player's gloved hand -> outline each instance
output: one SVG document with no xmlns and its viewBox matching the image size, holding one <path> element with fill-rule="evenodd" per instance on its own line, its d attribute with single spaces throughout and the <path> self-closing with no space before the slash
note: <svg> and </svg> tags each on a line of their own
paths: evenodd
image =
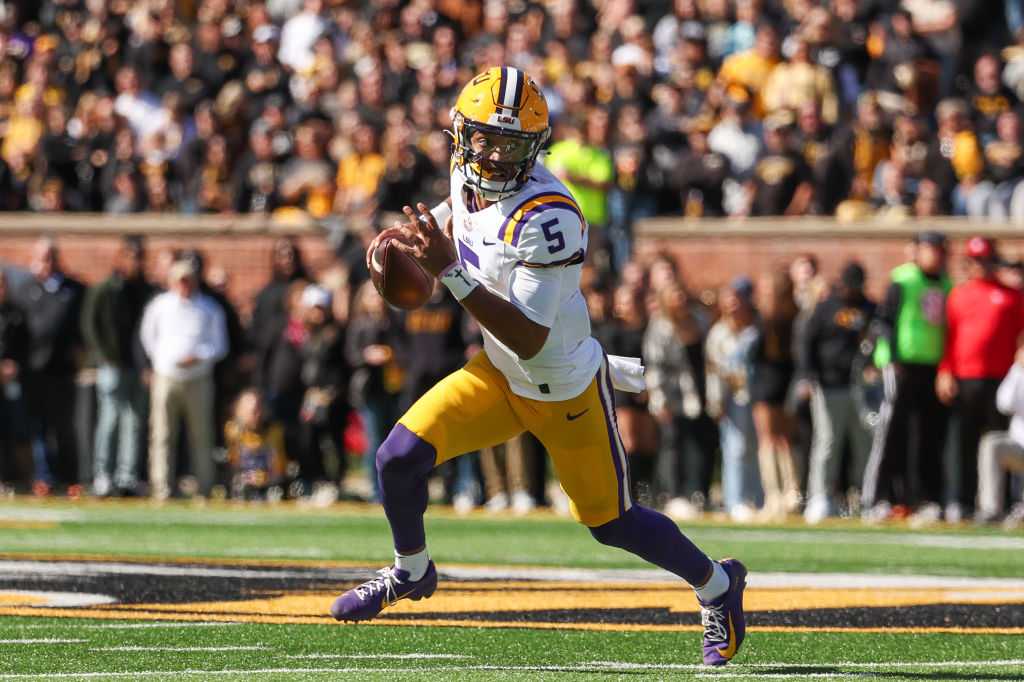
<svg viewBox="0 0 1024 682">
<path fill-rule="evenodd" d="M 416 259 L 425 270 L 437 278 L 446 268 L 457 260 L 454 244 L 450 236 L 451 225 L 449 220 L 445 230 L 441 229 L 425 204 L 418 202 L 416 210 L 406 205 L 403 210 L 412 223 L 406 227 L 410 233 L 407 241 L 397 242 L 397 248 Z"/>
</svg>

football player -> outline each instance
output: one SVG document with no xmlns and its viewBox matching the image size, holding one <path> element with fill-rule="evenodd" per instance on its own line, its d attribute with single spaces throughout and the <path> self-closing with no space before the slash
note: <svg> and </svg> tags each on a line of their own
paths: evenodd
<svg viewBox="0 0 1024 682">
<path fill-rule="evenodd" d="M 431 597 L 439 579 L 427 550 L 423 518 L 428 503 L 427 478 L 433 468 L 458 455 L 501 443 L 528 430 L 546 446 L 573 512 L 599 542 L 624 549 L 683 578 L 694 587 L 702 609 L 704 663 L 721 666 L 734 656 L 745 636 L 742 598 L 747 570 L 738 560 L 711 561 L 666 516 L 635 504 L 630 495 L 627 461 L 615 421 L 613 386 L 636 391 L 644 387 L 638 360 L 608 357 L 591 334 L 588 311 L 579 284 L 587 242 L 587 225 L 569 190 L 536 160 L 550 134 L 548 108 L 541 92 L 529 75 L 514 67 L 492 67 L 465 85 L 452 111 L 454 143 L 450 198 L 430 211 L 424 204 L 403 209 L 410 222 L 384 230 L 369 248 L 367 259 L 382 239 L 390 239 L 439 280 L 481 325 L 485 349 L 426 393 L 399 421 L 376 454 L 383 506 L 393 533 L 395 564 L 337 598 L 330 611 L 337 620 L 368 621 L 399 600 Z"/>
</svg>

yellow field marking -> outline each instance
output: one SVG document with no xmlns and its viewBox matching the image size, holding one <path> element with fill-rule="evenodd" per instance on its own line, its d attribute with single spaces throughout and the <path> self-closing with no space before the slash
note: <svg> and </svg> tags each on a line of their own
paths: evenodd
<svg viewBox="0 0 1024 682">
<path fill-rule="evenodd" d="M 48 600 L 45 596 L 6 592 L 0 591 L 0 606 L 29 607 L 47 604 Z"/>
<path fill-rule="evenodd" d="M 20 520 L 0 520 L 0 529 L 52 529 L 58 527 L 58 523 L 54 521 L 42 521 Z"/>
</svg>

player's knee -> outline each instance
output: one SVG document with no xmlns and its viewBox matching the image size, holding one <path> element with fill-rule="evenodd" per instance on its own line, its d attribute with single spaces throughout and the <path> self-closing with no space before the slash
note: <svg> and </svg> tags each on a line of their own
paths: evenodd
<svg viewBox="0 0 1024 682">
<path fill-rule="evenodd" d="M 592 535 L 596 540 L 602 544 L 615 547 L 624 547 L 628 540 L 629 534 L 629 528 L 628 513 L 599 526 L 589 528 Z"/>
<path fill-rule="evenodd" d="M 397 424 L 376 452 L 376 468 L 382 482 L 391 479 L 422 475 L 426 475 L 433 467 L 436 452 L 433 447 L 401 424 Z"/>
</svg>

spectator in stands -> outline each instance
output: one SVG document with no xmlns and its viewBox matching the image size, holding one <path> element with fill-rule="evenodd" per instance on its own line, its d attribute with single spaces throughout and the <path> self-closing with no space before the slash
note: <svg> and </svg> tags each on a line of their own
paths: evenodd
<svg viewBox="0 0 1024 682">
<path fill-rule="evenodd" d="M 995 135 L 984 144 L 985 170 L 985 180 L 990 186 L 990 192 L 988 203 L 984 210 L 984 216 L 999 220 L 1007 220 L 1011 215 L 1015 218 L 1024 218 L 1024 190 L 1018 191 L 1024 178 L 1024 148 L 1021 144 L 1021 123 L 1020 114 L 1015 110 L 1008 110 L 997 115 L 995 123 Z"/>
<path fill-rule="evenodd" d="M 33 276 L 20 282 L 11 292 L 12 300 L 25 311 L 32 343 L 28 366 L 24 368 L 24 386 L 32 434 L 32 446 L 35 471 L 33 489 L 37 495 L 48 495 L 55 482 L 67 485 L 69 494 L 76 496 L 81 493 L 80 476 L 74 428 L 75 392 L 75 378 L 79 367 L 82 344 L 80 326 L 80 314 L 85 288 L 79 281 L 63 273 L 56 241 L 42 237 L 33 247 L 30 269 Z"/>
<path fill-rule="evenodd" d="M 352 136 L 352 151 L 341 159 L 338 168 L 336 180 L 337 192 L 334 199 L 334 209 L 344 215 L 369 215 L 376 209 L 378 196 L 382 178 L 387 170 L 387 164 L 380 148 L 378 131 L 367 121 L 362 121 L 356 126 Z M 413 195 L 405 195 L 402 201 L 407 202 L 412 200 Z"/>
<path fill-rule="evenodd" d="M 649 396 L 649 409 L 658 422 L 660 433 L 656 483 L 658 494 L 668 497 L 664 513 L 679 520 L 689 520 L 699 516 L 707 502 L 718 437 L 714 423 L 708 416 L 706 406 L 706 379 L 704 361 L 704 343 L 710 324 L 703 310 L 678 283 L 674 283 L 660 290 L 657 295 L 658 312 L 647 327 L 644 338 L 643 353 Z"/>
<path fill-rule="evenodd" d="M 1002 114 L 1013 111 L 1019 103 L 1016 96 L 1003 84 L 1001 78 L 1002 65 L 997 54 L 985 53 L 976 59 L 973 70 L 973 81 L 968 91 L 968 101 L 974 123 L 983 144 L 995 137 L 998 120 Z"/>
<path fill-rule="evenodd" d="M 998 260 L 994 241 L 974 236 L 968 241 L 966 249 L 968 280 L 952 288 L 946 306 L 948 334 L 935 385 L 939 400 L 952 407 L 959 424 L 959 473 L 952 483 L 951 497 L 945 515 L 947 521 L 956 522 L 976 509 L 979 440 L 986 432 L 1007 430 L 1007 418 L 996 407 L 996 395 L 999 385 L 1013 364 L 1015 353 L 1024 333 L 1024 294 L 1003 285 L 995 277 Z"/>
<path fill-rule="evenodd" d="M 938 515 L 943 497 L 941 457 L 945 440 L 945 430 L 933 426 L 946 423 L 949 413 L 936 397 L 934 387 L 939 363 L 943 357 L 947 335 L 946 324 L 946 298 L 952 285 L 946 273 L 947 241 L 944 234 L 926 230 L 915 236 L 912 247 L 913 259 L 891 271 L 891 284 L 876 312 L 877 341 L 874 362 L 882 370 L 885 395 L 864 476 L 861 506 L 865 520 L 883 520 L 893 514 L 894 507 L 918 503 L 922 521 Z M 917 448 L 909 449 L 912 441 Z"/>
<path fill-rule="evenodd" d="M 763 498 L 757 460 L 757 434 L 754 427 L 748 379 L 752 370 L 751 355 L 757 336 L 757 317 L 753 302 L 754 285 L 748 277 L 738 277 L 720 293 L 720 318 L 709 331 L 706 346 L 708 413 L 719 420 L 722 455 L 722 493 L 725 510 L 735 522 L 751 521 Z"/>
<path fill-rule="evenodd" d="M 173 492 L 173 473 L 182 418 L 188 432 L 192 470 L 197 479 L 199 495 L 207 496 L 213 483 L 214 466 L 213 457 L 215 418 L 213 369 L 216 362 L 228 354 L 228 335 L 223 311 L 214 300 L 200 292 L 198 276 L 193 259 L 175 261 L 170 270 L 168 285 L 170 290 L 158 296 L 147 306 L 141 323 L 140 336 L 143 347 L 152 364 L 149 465 L 149 478 L 152 497 L 158 501 L 166 500 Z"/>
<path fill-rule="evenodd" d="M 82 310 L 82 335 L 98 364 L 96 385 L 98 400 L 98 410 L 95 434 L 92 485 L 94 494 L 103 497 L 113 494 L 134 495 L 138 481 L 138 465 L 144 427 L 146 402 L 142 377 L 136 354 L 135 342 L 146 305 L 157 291 L 146 279 L 144 269 L 145 250 L 141 237 L 129 236 L 122 239 L 114 259 L 113 271 L 107 279 L 88 290 Z"/>
<path fill-rule="evenodd" d="M 19 456 L 19 446 L 23 444 L 27 433 L 24 427 L 25 411 L 23 396 L 23 383 L 28 366 L 31 340 L 25 312 L 11 301 L 7 274 L 0 268 L 0 489 L 7 491 L 4 481 L 17 483 L 28 473 Z"/>
<path fill-rule="evenodd" d="M 837 284 L 827 298 L 816 306 L 800 337 L 800 375 L 804 381 L 812 382 L 813 443 L 809 468 L 807 496 L 808 500 L 804 515 L 807 522 L 813 524 L 838 514 L 844 501 L 840 484 L 843 479 L 843 452 L 848 442 L 850 454 L 847 479 L 859 492 L 860 480 L 870 445 L 870 433 L 861 421 L 851 388 L 853 365 L 874 316 L 875 306 L 864 294 L 865 274 L 863 267 L 857 262 L 850 262 L 844 268 Z"/>
<path fill-rule="evenodd" d="M 295 156 L 283 165 L 281 178 L 280 195 L 283 205 L 295 207 L 303 210 L 312 218 L 322 218 L 331 211 L 335 189 L 332 171 L 326 157 L 322 122 L 310 120 L 299 125 L 295 132 Z"/>
<path fill-rule="evenodd" d="M 533 510 L 536 506 L 536 502 L 528 489 L 530 479 L 529 464 L 525 450 L 525 435 L 519 435 L 503 444 L 481 450 L 480 461 L 486 501 L 484 506 L 490 513 L 497 513 L 511 508 L 516 515 L 523 515 Z"/>
<path fill-rule="evenodd" d="M 797 216 L 806 214 L 810 207 L 814 194 L 811 172 L 803 157 L 793 146 L 793 117 L 787 112 L 777 112 L 766 119 L 764 125 L 765 149 L 753 168 L 753 176 L 747 187 L 748 208 L 741 213 L 757 216 L 769 216 L 776 215 Z"/>
<path fill-rule="evenodd" d="M 280 424 L 268 419 L 261 394 L 257 389 L 246 389 L 240 393 L 236 401 L 233 417 L 225 425 L 225 441 L 227 445 L 227 458 L 232 474 L 232 496 L 244 500 L 265 500 L 272 496 L 275 488 L 279 500 L 286 472 L 287 462 L 283 429 Z"/>
<path fill-rule="evenodd" d="M 811 61 L 810 45 L 803 35 L 796 33 L 783 48 L 788 54 L 788 59 L 778 65 L 773 69 L 764 85 L 763 98 L 766 111 L 772 113 L 781 110 L 798 111 L 807 105 L 814 105 L 820 110 L 823 121 L 832 125 L 839 119 L 838 102 L 830 70 Z"/>
<path fill-rule="evenodd" d="M 604 240 L 603 229 L 607 223 L 607 195 L 614 178 L 614 166 L 612 157 L 607 150 L 610 132 L 610 120 L 608 111 L 600 108 L 593 108 L 586 112 L 585 121 L 567 123 L 564 128 L 564 135 L 556 137 L 557 141 L 551 147 L 544 164 L 563 181 L 576 199 L 591 230 L 590 236 L 598 245 Z"/>
<path fill-rule="evenodd" d="M 773 71 L 780 62 L 779 47 L 780 42 L 778 31 L 772 24 L 763 21 L 758 25 L 754 45 L 748 49 L 742 48 L 724 61 L 718 74 L 718 79 L 724 86 L 741 85 L 751 93 L 754 114 L 759 117 L 763 116 L 766 108 L 762 93 Z M 752 5 L 755 0 L 746 0 L 745 5 Z M 757 17 L 757 12 L 755 8 L 752 18 Z"/>
<path fill-rule="evenodd" d="M 940 147 L 954 170 L 958 184 L 953 192 L 954 213 L 958 215 L 980 216 L 984 214 L 984 210 L 991 193 L 991 185 L 981 183 L 984 166 L 984 157 L 970 120 L 967 116 L 967 107 L 965 101 L 958 99 L 948 99 L 940 102 L 936 110 L 938 125 L 938 136 Z"/>
<path fill-rule="evenodd" d="M 725 217 L 723 185 L 730 174 L 730 160 L 724 155 L 711 149 L 708 136 L 714 124 L 710 117 L 698 117 L 689 121 L 687 132 L 688 150 L 683 152 L 677 164 L 673 180 L 678 193 L 683 214 L 689 217 Z"/>
</svg>

